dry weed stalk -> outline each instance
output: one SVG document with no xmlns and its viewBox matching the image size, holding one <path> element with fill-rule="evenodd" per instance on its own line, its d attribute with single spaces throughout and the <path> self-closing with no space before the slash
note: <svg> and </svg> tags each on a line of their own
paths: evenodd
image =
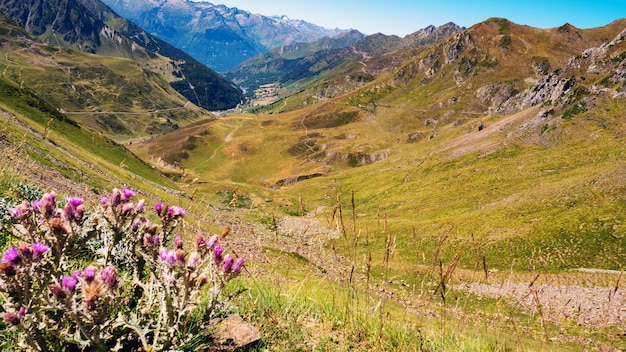
<svg viewBox="0 0 626 352">
<path fill-rule="evenodd" d="M 440 292 L 442 300 L 445 302 L 446 290 L 447 290 L 446 283 L 447 282 L 458 265 L 461 259 L 462 252 L 457 252 L 451 263 L 449 264 L 444 274 L 443 269 L 443 264 L 440 260 L 439 265 L 439 283 L 435 290 L 432 294 L 437 294 L 437 292 Z"/>
</svg>

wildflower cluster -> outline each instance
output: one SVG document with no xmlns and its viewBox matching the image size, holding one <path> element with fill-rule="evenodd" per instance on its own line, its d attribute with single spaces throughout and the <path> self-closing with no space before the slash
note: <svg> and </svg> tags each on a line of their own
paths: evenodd
<svg viewBox="0 0 626 352">
<path fill-rule="evenodd" d="M 5 250 L 0 261 L 0 295 L 3 299 L 2 318 L 8 329 L 17 329 L 21 333 L 7 335 L 15 339 L 13 348 L 33 350 L 53 350 L 86 349 L 97 351 L 114 350 L 164 350 L 183 348 L 193 335 L 206 329 L 211 316 L 220 305 L 220 294 L 227 283 L 240 273 L 245 260 L 224 253 L 216 235 L 207 240 L 201 234 L 188 249 L 181 236 L 174 236 L 185 215 L 184 209 L 178 206 L 159 203 L 152 208 L 158 223 L 149 221 L 144 199 L 135 201 L 135 192 L 128 189 L 115 190 L 107 197 L 102 198 L 99 209 L 88 213 L 83 199 L 71 197 L 58 204 L 54 193 L 44 194 L 39 200 L 21 202 L 10 212 L 16 224 L 11 229 L 18 243 Z M 201 304 L 203 313 L 199 321 L 191 322 L 193 313 Z M 208 292 L 208 299 L 203 298 L 203 292 Z"/>
</svg>

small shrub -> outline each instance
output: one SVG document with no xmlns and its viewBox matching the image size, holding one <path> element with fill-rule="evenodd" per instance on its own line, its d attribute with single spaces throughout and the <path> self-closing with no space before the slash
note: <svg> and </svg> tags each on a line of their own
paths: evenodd
<svg viewBox="0 0 626 352">
<path fill-rule="evenodd" d="M 68 198 L 63 207 L 59 207 L 54 193 L 49 193 L 32 202 L 24 201 L 12 210 L 11 215 L 16 223 L 12 228 L 12 235 L 20 241 L 5 251 L 0 262 L 0 291 L 3 298 L 4 341 L 12 340 L 11 349 L 46 351 L 70 351 L 74 350 L 107 351 L 112 350 L 137 351 L 187 350 L 190 343 L 197 344 L 198 336 L 206 336 L 210 319 L 221 305 L 220 295 L 226 284 L 240 272 L 244 261 L 225 254 L 216 235 L 208 239 L 199 235 L 194 246 L 186 247 L 179 235 L 172 239 L 186 212 L 181 207 L 159 203 L 153 207 L 159 223 L 152 223 L 144 216 L 145 200 L 134 201 L 134 192 L 124 189 L 113 191 L 111 195 L 102 199 L 99 209 L 89 213 L 81 198 Z"/>
<path fill-rule="evenodd" d="M 507 49 L 511 46 L 512 42 L 512 38 L 508 35 L 504 35 L 500 40 L 499 42 L 499 46 L 502 48 Z"/>
</svg>

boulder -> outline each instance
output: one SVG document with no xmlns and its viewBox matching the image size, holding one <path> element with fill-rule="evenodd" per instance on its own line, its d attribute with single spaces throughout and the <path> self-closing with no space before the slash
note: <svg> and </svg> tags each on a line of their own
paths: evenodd
<svg viewBox="0 0 626 352">
<path fill-rule="evenodd" d="M 256 346 L 260 340 L 261 336 L 257 328 L 244 320 L 238 315 L 234 314 L 229 316 L 221 322 L 218 325 L 213 335 L 216 346 L 218 351 L 245 351 L 250 350 Z"/>
</svg>

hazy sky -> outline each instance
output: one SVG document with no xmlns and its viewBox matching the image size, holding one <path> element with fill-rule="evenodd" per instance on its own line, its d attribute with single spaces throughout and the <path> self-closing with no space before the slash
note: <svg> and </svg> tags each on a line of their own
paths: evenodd
<svg viewBox="0 0 626 352">
<path fill-rule="evenodd" d="M 293 19 L 301 19 L 328 28 L 356 29 L 366 34 L 381 33 L 403 36 L 432 24 L 438 26 L 452 21 L 458 25 L 468 27 L 492 17 L 503 17 L 520 24 L 543 28 L 557 27 L 569 23 L 580 28 L 603 26 L 617 19 L 626 17 L 626 0 L 564 1 L 536 0 L 514 1 L 505 0 L 491 1 L 450 0 L 444 1 L 400 0 L 271 0 L 210 0 L 214 4 L 220 4 L 268 16 L 277 15 L 286 15 Z"/>
</svg>

